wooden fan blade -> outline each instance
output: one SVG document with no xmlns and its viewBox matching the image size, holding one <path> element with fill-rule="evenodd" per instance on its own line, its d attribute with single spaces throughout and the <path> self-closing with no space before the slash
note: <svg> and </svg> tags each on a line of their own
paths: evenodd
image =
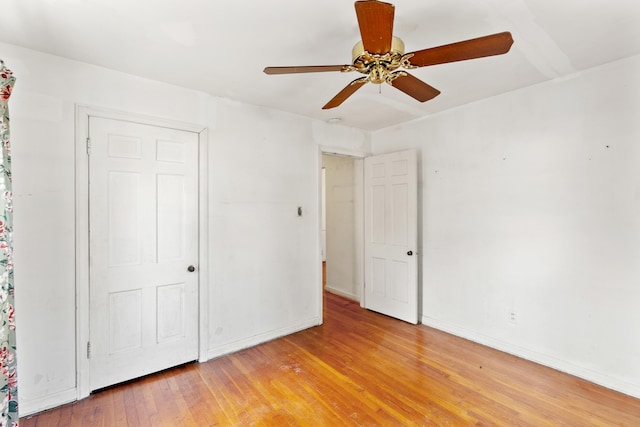
<svg viewBox="0 0 640 427">
<path fill-rule="evenodd" d="M 439 64 L 466 60 L 503 54 L 507 53 L 513 43 L 513 39 L 509 31 L 496 34 L 436 47 L 413 52 L 413 56 L 408 60 L 412 65 L 420 67 Z"/>
<path fill-rule="evenodd" d="M 363 77 L 357 79 L 353 81 L 343 89 L 326 104 L 322 109 L 329 109 L 334 108 L 340 105 L 349 97 L 364 85 L 367 81 L 367 77 Z"/>
<path fill-rule="evenodd" d="M 266 67 L 263 72 L 269 75 L 282 74 L 309 73 L 316 72 L 344 71 L 349 67 L 346 65 L 324 65 L 320 66 L 294 66 L 272 67 Z"/>
<path fill-rule="evenodd" d="M 392 79 L 391 85 L 417 100 L 421 102 L 424 102 L 434 98 L 441 93 L 441 92 L 417 78 L 405 72 L 401 72 L 403 73 L 393 80 Z"/>
<path fill-rule="evenodd" d="M 372 54 L 383 54 L 391 51 L 394 14 L 395 5 L 373 0 L 363 0 L 354 2 L 362 41 L 365 50 Z"/>
</svg>

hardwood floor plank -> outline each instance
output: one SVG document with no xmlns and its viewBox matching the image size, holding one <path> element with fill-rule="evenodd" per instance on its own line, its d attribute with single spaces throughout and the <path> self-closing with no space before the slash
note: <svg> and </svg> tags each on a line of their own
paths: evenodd
<svg viewBox="0 0 640 427">
<path fill-rule="evenodd" d="M 350 370 L 349 375 L 354 378 L 358 377 L 361 383 L 368 384 L 370 388 L 379 388 L 375 393 L 384 394 L 386 389 L 393 389 L 394 384 L 402 383 L 404 389 L 402 394 L 393 393 L 384 395 L 385 399 L 390 403 L 398 398 L 398 405 L 403 407 L 409 413 L 422 410 L 423 402 L 428 402 L 431 412 L 437 407 L 439 414 L 447 414 L 445 419 L 454 420 L 459 424 L 469 424 L 472 420 L 463 415 L 455 415 L 458 411 L 457 400 L 451 400 L 451 393 L 455 391 L 449 376 L 429 366 L 410 363 L 410 359 L 405 357 L 395 358 L 390 353 L 386 354 L 380 346 L 375 353 L 370 352 L 367 356 L 368 361 L 367 370 L 360 371 L 357 367 L 346 366 L 342 369 Z M 336 352 L 345 353 L 351 351 L 362 352 L 353 346 L 360 340 L 358 336 L 350 336 L 348 340 L 340 346 L 336 346 Z M 396 363 L 403 367 L 400 369 L 394 369 Z M 389 365 L 388 360 L 394 360 L 394 364 Z M 349 350 L 349 346 L 353 347 L 353 350 Z M 412 416 L 419 416 L 418 412 Z M 410 375 L 405 374 L 410 371 Z"/>
<path fill-rule="evenodd" d="M 325 292 L 325 321 L 323 325 L 203 363 L 182 366 L 99 392 L 82 401 L 21 419 L 21 427 L 80 426 L 400 426 L 410 425 L 431 426 L 640 426 L 640 400 L 615 392 L 580 379 L 422 325 L 411 325 L 360 308 L 358 303 Z"/>
<path fill-rule="evenodd" d="M 175 412 L 165 425 L 170 425 L 191 426 L 197 426 L 198 417 L 193 416 L 196 411 L 195 405 L 190 405 L 189 400 L 184 391 L 180 385 L 180 380 L 185 376 L 186 372 L 185 368 L 179 368 L 181 371 L 180 375 L 172 375 L 170 370 L 166 373 L 166 377 L 168 389 L 166 397 L 161 397 L 165 401 L 169 399 L 174 401 L 176 407 Z M 209 403 L 211 400 L 206 398 L 209 394 L 208 389 L 204 394 L 203 399 Z M 206 408 L 209 415 L 209 405 L 202 404 L 198 408 Z M 201 417 L 206 419 L 207 423 L 211 421 L 210 417 Z M 216 422 L 211 422 L 211 425 L 216 425 Z M 199 378 L 194 381 L 201 381 Z"/>
<path fill-rule="evenodd" d="M 294 349 L 288 348 L 283 352 L 281 347 L 274 352 L 272 347 L 259 347 L 255 349 L 259 354 L 259 359 L 273 361 L 268 368 L 264 368 L 264 362 L 259 362 L 255 367 L 261 366 L 261 372 L 268 371 L 267 381 L 269 385 L 279 391 L 287 409 L 295 411 L 301 415 L 297 419 L 301 424 L 310 425 L 322 421 L 324 425 L 345 425 L 344 422 L 340 422 L 343 417 L 342 412 L 323 391 L 324 387 L 317 382 L 313 382 L 300 376 L 301 371 L 300 365 L 293 361 L 288 353 Z"/>
<path fill-rule="evenodd" d="M 220 425 L 241 425 L 234 402 L 236 401 L 233 390 L 231 387 L 232 383 L 223 371 L 220 364 L 217 362 L 225 358 L 216 359 L 215 365 L 208 363 L 200 366 L 199 370 L 209 374 L 205 376 L 202 376 L 205 382 L 210 384 L 208 388 L 211 392 L 211 394 L 218 403 L 222 411 L 220 414 Z"/>
</svg>

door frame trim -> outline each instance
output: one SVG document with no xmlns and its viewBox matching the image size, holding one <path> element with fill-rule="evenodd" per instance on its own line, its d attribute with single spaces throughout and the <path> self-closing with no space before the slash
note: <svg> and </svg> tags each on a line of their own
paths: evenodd
<svg viewBox="0 0 640 427">
<path fill-rule="evenodd" d="M 198 353 L 200 363 L 207 360 L 207 349 L 208 325 L 207 321 L 208 305 L 209 274 L 208 255 L 208 130 L 206 126 L 98 107 L 76 104 L 75 109 L 75 265 L 76 331 L 76 391 L 78 400 L 87 397 L 90 393 L 90 365 L 86 347 L 89 340 L 90 325 L 89 320 L 90 303 L 89 296 L 89 166 L 87 151 L 87 140 L 89 128 L 89 117 L 96 117 L 125 121 L 198 133 L 198 218 L 199 222 L 198 241 L 198 296 L 199 300 L 198 329 Z"/>
</svg>

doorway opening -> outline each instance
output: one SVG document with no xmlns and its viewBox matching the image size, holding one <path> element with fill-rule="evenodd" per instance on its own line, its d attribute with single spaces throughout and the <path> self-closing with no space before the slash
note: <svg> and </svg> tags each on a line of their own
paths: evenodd
<svg viewBox="0 0 640 427">
<path fill-rule="evenodd" d="M 363 160 L 359 158 L 328 153 L 323 153 L 321 176 L 322 185 L 321 198 L 321 220 L 323 289 L 362 303 L 363 283 L 363 188 L 362 184 L 363 174 Z"/>
<path fill-rule="evenodd" d="M 361 158 L 357 158 L 329 153 L 322 153 L 319 175 L 324 177 L 321 201 L 322 205 L 323 253 L 326 260 L 326 283 L 324 290 L 358 301 L 362 307 L 415 324 L 419 321 L 418 298 L 418 253 L 417 176 L 418 166 L 416 149 L 411 149 Z"/>
</svg>

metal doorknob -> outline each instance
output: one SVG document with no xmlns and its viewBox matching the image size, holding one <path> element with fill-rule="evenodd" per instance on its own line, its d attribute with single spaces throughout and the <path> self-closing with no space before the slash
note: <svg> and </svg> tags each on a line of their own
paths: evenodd
<svg viewBox="0 0 640 427">
<path fill-rule="evenodd" d="M 413 253 L 411 250 L 407 252 L 408 257 L 409 256 L 412 256 L 413 254 Z"/>
<path fill-rule="evenodd" d="M 193 272 L 195 271 L 195 267 L 192 265 L 191 265 L 187 267 L 188 272 Z"/>
</svg>

